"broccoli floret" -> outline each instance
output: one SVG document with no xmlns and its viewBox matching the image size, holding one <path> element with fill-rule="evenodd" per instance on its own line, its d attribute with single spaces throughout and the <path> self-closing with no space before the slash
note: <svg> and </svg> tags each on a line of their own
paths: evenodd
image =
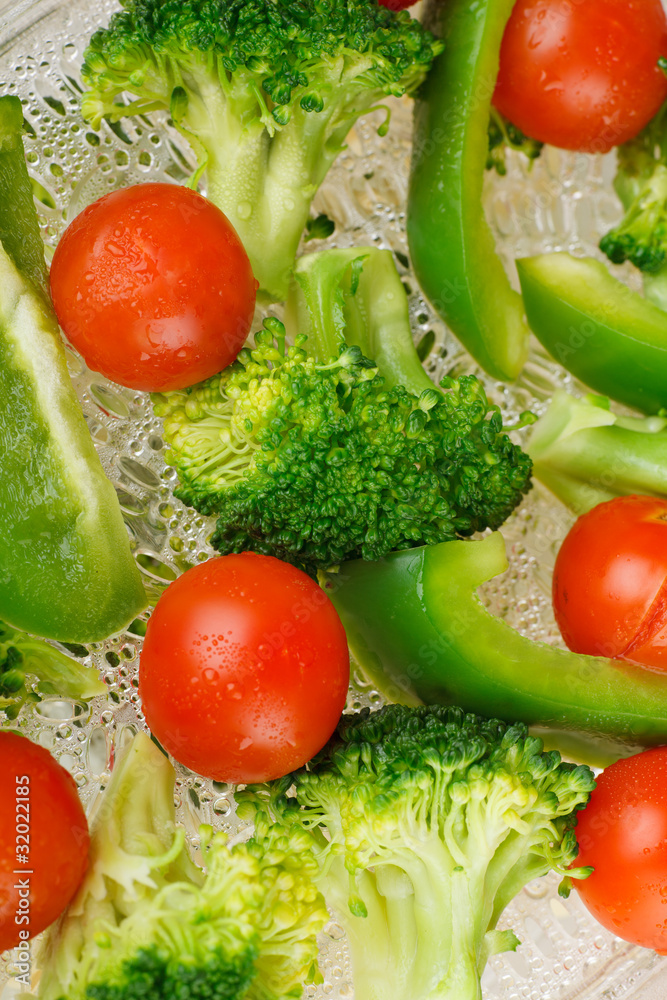
<svg viewBox="0 0 667 1000">
<path fill-rule="evenodd" d="M 240 791 L 240 815 L 255 819 L 257 840 L 275 836 L 275 826 L 282 826 L 289 837 L 295 829 L 310 833 L 319 850 L 319 885 L 347 932 L 351 950 L 355 996 L 377 1000 L 480 1000 L 480 976 L 490 955 L 517 947 L 514 932 L 495 929 L 505 907 L 529 881 L 554 869 L 568 880 L 587 876 L 591 869 L 570 869 L 578 854 L 573 827 L 577 811 L 585 804 L 595 783 L 588 767 L 562 763 L 558 752 L 544 753 L 542 741 L 529 735 L 526 727 L 464 714 L 459 708 L 388 706 L 376 712 L 343 717 L 337 734 L 312 763 L 281 780 Z"/>
<path fill-rule="evenodd" d="M 620 416 L 611 412 L 609 398 L 591 395 L 578 399 L 559 389 L 555 394 L 547 411 L 535 424 L 526 443 L 526 448 L 534 463 L 534 475 L 577 515 L 581 515 L 598 504 L 618 496 L 637 494 L 667 498 L 667 418 L 660 416 L 640 418 Z"/>
<path fill-rule="evenodd" d="M 667 165 L 656 162 L 654 168 L 645 179 L 637 196 L 630 204 L 621 223 L 602 238 L 600 247 L 613 263 L 620 264 L 629 259 L 640 271 L 654 273 L 661 269 L 667 257 Z"/>
<path fill-rule="evenodd" d="M 206 875 L 190 861 L 185 845 L 185 832 L 174 825 L 174 772 L 171 765 L 146 734 L 140 733 L 115 768 L 91 831 L 90 865 L 84 881 L 70 907 L 47 934 L 38 959 L 41 970 L 39 996 L 45 1000 L 256 1000 L 301 997 L 304 983 L 317 977 L 317 934 L 329 918 L 322 898 L 311 879 L 318 869 L 309 838 L 297 831 L 289 838 L 282 832 L 228 848 L 225 836 L 203 826 L 199 831 L 207 867 Z"/>
<path fill-rule="evenodd" d="M 373 0 L 124 0 L 123 11 L 114 15 L 108 28 L 95 33 L 85 54 L 82 76 L 88 90 L 81 105 L 84 116 L 96 128 L 104 117 L 113 122 L 126 115 L 167 108 L 176 127 L 192 144 L 207 175 L 207 194 L 231 220 L 247 250 L 262 293 L 273 299 L 285 298 L 289 274 L 309 213 L 311 201 L 356 119 L 386 96 L 412 93 L 422 81 L 441 45 L 406 12 L 391 12 Z M 136 97 L 127 107 L 115 100 L 124 91 Z"/>
<path fill-rule="evenodd" d="M 618 148 L 618 167 L 614 185 L 625 211 L 625 216 L 619 224 L 601 239 L 600 248 L 614 264 L 629 261 L 643 273 L 645 295 L 661 308 L 667 308 L 667 103 L 636 138 Z"/>
<path fill-rule="evenodd" d="M 541 155 L 544 144 L 527 136 L 500 113 L 496 108 L 492 106 L 489 123 L 488 134 L 489 147 L 486 170 L 495 170 L 499 176 L 505 176 L 507 172 L 506 154 L 508 149 L 523 153 L 529 161 L 529 165 Z"/>
<path fill-rule="evenodd" d="M 202 513 L 219 515 L 212 544 L 222 553 L 250 550 L 274 555 L 308 569 L 327 568 L 351 558 L 380 559 L 389 551 L 450 539 L 502 524 L 530 486 L 530 459 L 504 434 L 499 409 L 488 403 L 482 385 L 474 376 L 443 380 L 444 393 L 432 386 L 416 397 L 401 386 L 387 387 L 374 365 L 355 346 L 343 347 L 337 359 L 320 365 L 305 351 L 302 335 L 287 349 L 283 324 L 270 317 L 257 337 L 254 350 L 243 349 L 234 365 L 196 387 L 154 396 L 155 413 L 163 417 L 168 460 L 177 468 L 180 484 L 174 494 Z"/>
<path fill-rule="evenodd" d="M 317 217 L 308 219 L 306 223 L 306 234 L 303 239 L 307 242 L 314 239 L 319 240 L 324 240 L 331 236 L 335 230 L 335 222 L 322 212 Z"/>
<path fill-rule="evenodd" d="M 0 709 L 8 719 L 15 719 L 25 702 L 39 702 L 44 695 L 55 695 L 76 700 L 89 700 L 106 692 L 106 688 L 93 668 L 84 666 L 44 641 L 35 638 L 0 621 Z M 30 676 L 36 677 L 36 683 L 31 683 Z"/>
</svg>

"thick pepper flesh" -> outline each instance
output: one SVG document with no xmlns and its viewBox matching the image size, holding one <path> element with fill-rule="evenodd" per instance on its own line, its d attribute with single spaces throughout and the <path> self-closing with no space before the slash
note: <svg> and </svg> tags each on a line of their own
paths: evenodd
<svg viewBox="0 0 667 1000">
<path fill-rule="evenodd" d="M 520 294 L 514 291 L 496 251 L 493 235 L 483 212 L 482 193 L 489 150 L 488 127 L 503 34 L 515 0 L 448 0 L 439 3 L 433 0 L 426 11 L 426 24 L 445 41 L 445 51 L 436 59 L 416 101 L 413 156 L 408 199 L 407 230 L 414 272 L 426 296 L 467 350 L 490 375 L 503 380 L 513 380 L 520 374 L 527 356 L 529 335 Z"/>
<path fill-rule="evenodd" d="M 642 748 L 667 743 L 667 676 L 616 661 L 577 654 L 530 640 L 487 611 L 476 595 L 477 587 L 508 569 L 503 537 L 496 532 L 480 541 L 455 541 L 393 553 L 380 563 L 357 561 L 345 564 L 328 579 L 328 590 L 344 624 L 355 660 L 388 700 L 410 704 L 455 704 L 473 713 L 527 723 L 549 744 L 586 762 L 602 766 Z"/>
</svg>

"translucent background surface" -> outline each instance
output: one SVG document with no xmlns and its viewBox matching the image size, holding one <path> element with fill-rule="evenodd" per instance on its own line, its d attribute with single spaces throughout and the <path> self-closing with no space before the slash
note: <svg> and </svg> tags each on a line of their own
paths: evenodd
<svg viewBox="0 0 667 1000">
<path fill-rule="evenodd" d="M 53 248 L 68 220 L 98 196 L 117 187 L 149 180 L 184 181 L 194 164 L 189 149 L 160 116 L 93 132 L 78 118 L 79 67 L 86 38 L 116 6 L 109 2 L 25 1 L 0 5 L 0 93 L 17 93 L 25 103 L 25 116 L 36 133 L 26 144 L 31 175 L 44 187 L 39 209 L 45 241 Z M 627 945 L 601 930 L 579 903 L 576 894 L 567 902 L 557 898 L 555 878 L 532 884 L 507 911 L 501 924 L 512 927 L 524 943 L 514 955 L 494 957 L 484 979 L 485 1000 L 579 1000 L 586 998 L 657 1000 L 667 993 L 667 965 L 653 953 Z M 70 370 L 103 464 L 117 490 L 133 547 L 153 601 L 171 578 L 212 554 L 206 540 L 214 525 L 170 497 L 176 472 L 165 466 L 160 426 L 145 395 L 122 388 L 89 371 L 75 352 L 68 351 Z M 313 207 L 335 219 L 336 233 L 327 241 L 308 246 L 375 244 L 393 250 L 410 298 L 416 340 L 433 329 L 436 343 L 426 365 L 434 377 L 477 369 L 420 296 L 408 264 L 404 219 L 411 132 L 411 102 L 394 102 L 390 135 L 381 140 L 374 131 L 385 116 L 372 114 L 351 133 L 348 146 L 322 185 Z M 621 213 L 611 187 L 615 161 L 547 150 L 531 171 L 512 154 L 507 178 L 488 177 L 486 208 L 511 275 L 515 256 L 560 249 L 596 253 L 597 240 Z M 81 657 L 101 669 L 109 695 L 87 706 L 52 700 L 23 712 L 16 725 L 51 750 L 75 777 L 85 804 L 92 808 L 108 777 L 114 753 L 143 722 L 135 689 L 140 636 L 128 633 L 81 651 Z M 573 518 L 538 486 L 504 529 L 512 569 L 484 589 L 484 599 L 492 610 L 531 638 L 560 643 L 551 612 L 550 585 L 555 551 Z M 193 848 L 197 847 L 197 826 L 203 821 L 236 831 L 232 788 L 199 778 L 178 767 L 178 809 Z M 521 380 L 511 388 L 484 378 L 490 396 L 511 417 L 528 408 L 540 413 L 557 385 L 573 388 L 571 380 L 536 347 Z M 333 920 L 322 937 L 324 985 L 307 991 L 309 997 L 353 998 L 342 930 Z M 350 690 L 350 707 L 379 704 L 382 698 L 358 675 Z M 6 999 L 16 991 L 10 962 L 1 969 Z"/>
</svg>

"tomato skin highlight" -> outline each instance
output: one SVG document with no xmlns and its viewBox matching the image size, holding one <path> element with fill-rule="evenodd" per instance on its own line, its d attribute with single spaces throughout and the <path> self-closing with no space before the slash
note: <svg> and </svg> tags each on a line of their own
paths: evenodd
<svg viewBox="0 0 667 1000">
<path fill-rule="evenodd" d="M 218 208 L 190 189 L 170 184 L 148 183 L 109 193 L 82 211 L 67 228 L 55 250 L 50 277 L 53 301 L 61 328 L 90 367 L 124 386 L 145 391 L 165 391 L 187 387 L 220 371 L 235 359 L 247 336 L 253 317 L 257 284 L 244 249 L 232 225 Z"/>
<path fill-rule="evenodd" d="M 309 760 L 330 739 L 345 705 L 349 680 L 349 656 L 345 631 L 327 595 L 305 573 L 273 557 L 246 553 L 213 558 L 187 571 L 163 592 L 149 621 L 140 663 L 139 691 L 148 725 L 164 748 L 189 769 L 216 780 L 239 783 L 267 780 L 282 776 Z"/>
<path fill-rule="evenodd" d="M 500 57 L 500 68 L 493 101 L 498 110 L 529 137 L 561 148 L 601 154 L 635 137 L 657 112 L 667 96 L 667 79 L 656 63 L 661 56 L 667 56 L 667 19 L 660 0 L 579 0 L 575 3 L 562 0 L 517 0 L 504 34 Z"/>
<path fill-rule="evenodd" d="M 72 899 L 85 873 L 88 863 L 89 836 L 86 818 L 73 778 L 46 749 L 15 733 L 0 731 L 0 906 L 0 951 L 5 951 L 26 940 L 19 931 L 28 931 L 30 939 L 55 921 Z M 21 901 L 19 886 L 24 886 L 29 881 L 29 911 Z M 28 846 L 28 864 L 16 860 L 27 853 L 16 849 Z M 25 808 L 17 809 L 18 802 L 27 802 L 27 820 Z M 18 786 L 29 790 L 27 795 L 17 792 Z M 28 781 L 16 782 L 27 775 Z"/>
<path fill-rule="evenodd" d="M 603 926 L 625 940 L 663 953 L 667 952 L 667 760 L 667 747 L 658 747 L 616 762 L 601 773 L 588 804 L 578 815 L 575 832 L 580 847 L 576 865 L 593 866 L 591 877 L 574 883 L 582 901 Z"/>
<path fill-rule="evenodd" d="M 667 669 L 667 501 L 651 497 L 625 496 L 600 504 L 578 519 L 566 537 L 557 556 L 553 578 L 553 603 L 556 620 L 566 645 L 575 652 L 620 658 L 657 669 Z"/>
</svg>

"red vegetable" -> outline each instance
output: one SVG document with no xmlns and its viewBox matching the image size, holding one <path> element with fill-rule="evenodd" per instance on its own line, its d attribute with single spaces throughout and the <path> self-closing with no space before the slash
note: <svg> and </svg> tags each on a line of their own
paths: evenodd
<svg viewBox="0 0 667 1000">
<path fill-rule="evenodd" d="M 88 826 L 73 778 L 44 748 L 15 733 L 0 731 L 0 952 L 23 944 L 51 924 L 71 901 L 87 869 L 89 841 Z"/>
<path fill-rule="evenodd" d="M 69 225 L 56 249 L 51 269 L 51 291 L 60 326 L 90 367 L 122 385 L 141 390 L 160 391 L 183 388 L 219 372 L 236 358 L 252 323 L 257 285 L 245 251 L 229 220 L 216 206 L 188 188 L 151 182 L 110 193 L 88 207 Z"/>
<path fill-rule="evenodd" d="M 660 0 L 517 0 L 503 38 L 494 104 L 519 129 L 532 138 L 567 149 L 602 153 L 634 137 L 656 113 L 667 96 L 667 80 L 657 64 L 659 57 L 667 55 L 667 19 Z"/>
<path fill-rule="evenodd" d="M 390 10 L 395 11 L 403 10 L 415 4 L 418 0 L 379 0 L 380 5 L 384 6 Z"/>
<path fill-rule="evenodd" d="M 147 722 L 157 739 L 177 760 L 198 773 L 222 781 L 246 783 L 280 777 L 309 760 L 328 740 L 335 728 L 345 704 L 349 678 L 349 656 L 344 629 L 327 595 L 305 573 L 275 558 L 251 553 L 217 557 L 187 571 L 163 593 L 148 624 L 140 665 L 139 689 Z"/>
<path fill-rule="evenodd" d="M 627 941 L 667 953 L 667 797 L 667 747 L 659 747 L 614 763 L 601 774 L 587 806 L 578 814 L 576 834 L 580 850 L 576 865 L 593 866 L 594 870 L 587 880 L 575 882 L 576 888 L 587 907 L 604 926 Z"/>
<path fill-rule="evenodd" d="M 667 669 L 667 501 L 649 497 L 619 497 L 599 505 L 578 519 L 561 546 L 556 562 L 553 579 L 553 603 L 557 622 L 567 646 L 575 652 L 617 657 L 661 669 Z"/>
</svg>

